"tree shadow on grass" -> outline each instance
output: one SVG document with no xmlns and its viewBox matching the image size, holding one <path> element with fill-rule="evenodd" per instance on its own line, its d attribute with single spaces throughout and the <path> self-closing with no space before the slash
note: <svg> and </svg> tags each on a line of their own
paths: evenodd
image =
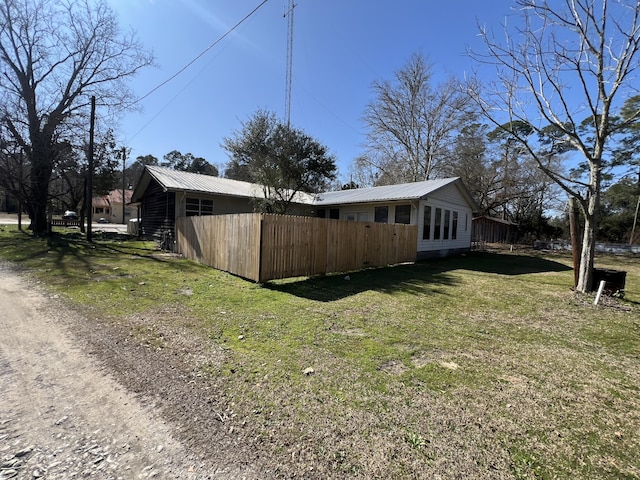
<svg viewBox="0 0 640 480">
<path fill-rule="evenodd" d="M 265 283 L 263 287 L 267 288 L 307 299 L 324 302 L 329 302 L 352 296 L 365 291 L 376 291 L 390 293 L 394 291 L 400 291 L 423 295 L 442 293 L 441 287 L 455 285 L 456 281 L 454 277 L 444 272 L 439 272 L 428 268 L 423 264 L 405 264 L 396 266 L 374 269 L 369 269 L 355 272 L 315 277 L 297 281 L 273 281 Z"/>
<path fill-rule="evenodd" d="M 521 254 L 496 253 L 492 252 L 473 252 L 467 255 L 454 257 L 441 260 L 449 263 L 449 268 L 456 269 L 463 269 L 487 273 L 493 273 L 501 275 L 518 275 L 538 273 L 557 272 L 563 272 L 572 270 L 572 268 L 564 264 L 537 255 Z"/>
<path fill-rule="evenodd" d="M 455 286 L 458 282 L 456 276 L 450 273 L 456 270 L 465 270 L 506 276 L 550 272 L 564 272 L 572 269 L 561 263 L 530 255 L 515 255 L 480 252 L 472 252 L 470 254 L 394 266 L 333 275 L 314 277 L 302 280 L 287 280 L 266 282 L 264 287 L 311 300 L 326 302 L 334 301 L 366 291 L 377 291 L 387 293 L 397 291 L 419 295 L 445 294 L 442 287 Z"/>
<path fill-rule="evenodd" d="M 29 268 L 40 259 L 47 257 L 46 263 L 50 263 L 61 278 L 69 278 L 76 277 L 80 272 L 91 273 L 98 263 L 109 265 L 115 256 L 148 259 L 160 264 L 170 262 L 174 259 L 163 257 L 156 248 L 145 248 L 140 244 L 128 243 L 125 238 L 114 239 L 108 236 L 94 235 L 94 242 L 88 242 L 80 232 L 74 233 L 54 233 L 44 237 L 39 237 L 26 233 L 21 233 L 17 236 L 0 238 L 0 247 L 7 246 L 13 249 L 14 253 L 11 260 L 15 266 Z"/>
</svg>

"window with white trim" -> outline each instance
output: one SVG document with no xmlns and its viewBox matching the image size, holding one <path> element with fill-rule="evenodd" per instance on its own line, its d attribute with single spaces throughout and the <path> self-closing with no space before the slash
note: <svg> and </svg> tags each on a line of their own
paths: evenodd
<svg viewBox="0 0 640 480">
<path fill-rule="evenodd" d="M 368 221 L 368 213 L 366 212 L 356 212 L 352 213 L 348 213 L 346 216 L 346 220 L 349 221 L 353 221 L 364 222 Z"/>
<path fill-rule="evenodd" d="M 388 223 L 388 211 L 389 207 L 387 206 L 377 206 L 375 207 L 374 216 L 374 221 L 377 223 Z"/>
<path fill-rule="evenodd" d="M 430 206 L 425 206 L 424 212 L 423 227 L 423 240 L 430 240 L 431 236 L 431 213 L 432 207 Z"/>
<path fill-rule="evenodd" d="M 452 240 L 456 240 L 457 239 L 458 219 L 458 213 L 457 211 L 453 211 L 452 216 L 452 227 L 451 236 Z"/>
<path fill-rule="evenodd" d="M 448 240 L 449 238 L 450 222 L 451 211 L 449 210 L 445 210 L 444 213 L 443 240 Z"/>
<path fill-rule="evenodd" d="M 440 208 L 436 208 L 435 211 L 435 216 L 434 229 L 433 236 L 434 240 L 439 240 L 441 236 L 442 209 Z"/>
<path fill-rule="evenodd" d="M 411 224 L 411 205 L 397 205 L 395 208 L 395 223 L 400 224 Z"/>
</svg>

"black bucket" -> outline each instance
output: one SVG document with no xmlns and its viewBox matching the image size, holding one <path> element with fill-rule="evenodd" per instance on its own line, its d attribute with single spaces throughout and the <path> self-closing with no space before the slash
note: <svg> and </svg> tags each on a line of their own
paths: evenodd
<svg viewBox="0 0 640 480">
<path fill-rule="evenodd" d="M 593 273 L 592 291 L 596 291 L 599 287 L 601 281 L 605 281 L 604 293 L 608 295 L 616 295 L 623 296 L 624 294 L 626 279 L 626 271 L 622 271 L 609 269 L 602 269 L 594 268 Z"/>
</svg>

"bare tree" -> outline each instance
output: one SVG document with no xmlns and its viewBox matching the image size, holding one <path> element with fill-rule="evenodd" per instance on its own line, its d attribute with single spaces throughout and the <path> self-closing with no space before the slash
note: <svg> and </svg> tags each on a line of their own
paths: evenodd
<svg viewBox="0 0 640 480">
<path fill-rule="evenodd" d="M 122 108 L 131 103 L 132 97 L 124 82 L 142 67 L 152 64 L 152 56 L 141 47 L 133 33 L 123 34 L 119 29 L 116 16 L 104 0 L 0 0 L 0 63 L 4 72 L 0 79 L 0 121 L 11 139 L 25 155 L 28 166 L 28 177 L 25 204 L 31 219 L 31 228 L 36 235 L 46 232 L 46 216 L 50 178 L 59 156 L 58 146 L 67 143 L 77 144 L 82 143 L 77 137 L 86 137 L 86 120 L 91 96 L 95 96 L 103 107 Z"/>
<path fill-rule="evenodd" d="M 466 110 L 470 102 L 466 89 L 452 78 L 438 85 L 433 84 L 433 69 L 420 54 L 414 54 L 405 66 L 396 72 L 394 81 L 376 81 L 373 85 L 374 98 L 365 111 L 364 120 L 368 127 L 367 140 L 367 154 L 359 159 L 360 167 L 364 166 L 363 160 L 378 171 L 378 184 L 419 181 L 437 176 L 451 146 L 453 134 L 466 120 Z"/>
<path fill-rule="evenodd" d="M 635 0 L 566 0 L 550 2 L 543 0 L 517 0 L 523 22 L 515 31 L 505 26 L 506 40 L 498 40 L 486 30 L 481 30 L 487 49 L 487 54 L 470 53 L 475 60 L 497 66 L 498 80 L 482 91 L 478 88 L 471 92 L 482 111 L 495 126 L 505 128 L 529 153 L 541 169 L 569 195 L 577 199 L 585 218 L 585 224 L 577 290 L 584 292 L 591 288 L 603 170 L 609 165 L 610 141 L 621 130 L 623 122 L 615 120 L 615 113 L 624 99 L 637 92 L 637 74 L 640 44 L 640 3 Z M 586 178 L 572 178 L 546 161 L 549 155 L 556 155 L 559 146 L 568 144 L 578 152 L 588 166 Z M 522 135 L 508 127 L 519 121 L 529 124 L 539 136 Z M 547 136 L 546 148 L 541 148 L 539 138 Z M 592 129 L 579 128 L 586 119 Z M 636 111 L 628 121 L 636 121 L 640 112 Z"/>
</svg>

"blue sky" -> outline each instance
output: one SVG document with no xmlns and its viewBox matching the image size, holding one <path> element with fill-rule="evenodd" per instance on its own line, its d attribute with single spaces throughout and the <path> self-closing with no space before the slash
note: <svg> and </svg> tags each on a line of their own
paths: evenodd
<svg viewBox="0 0 640 480">
<path fill-rule="evenodd" d="M 392 79 L 395 71 L 403 67 L 413 53 L 420 52 L 435 66 L 434 72 L 443 79 L 450 75 L 460 78 L 472 71 L 473 66 L 466 54 L 467 47 L 481 50 L 478 23 L 499 32 L 507 16 L 513 15 L 514 0 L 456 0 L 450 1 L 412 0 L 376 1 L 366 0 L 296 0 L 293 52 L 293 82 L 291 104 L 291 123 L 324 144 L 336 158 L 341 178 L 347 182 L 352 161 L 362 153 L 365 127 L 361 119 L 367 104 L 372 100 L 371 85 L 376 80 Z M 221 144 L 224 137 L 229 136 L 260 108 L 284 117 L 287 38 L 287 21 L 283 16 L 288 0 L 269 0 L 251 18 L 176 78 L 140 102 L 142 111 L 125 114 L 120 124 L 119 142 L 131 149 L 130 159 L 149 153 L 159 158 L 173 150 L 206 158 L 211 164 L 222 165 L 229 159 Z M 110 0 L 110 4 L 119 15 L 121 27 L 134 29 L 143 44 L 155 53 L 157 67 L 143 70 L 129 85 L 140 98 L 172 76 L 260 4 L 262 0 Z"/>
</svg>

